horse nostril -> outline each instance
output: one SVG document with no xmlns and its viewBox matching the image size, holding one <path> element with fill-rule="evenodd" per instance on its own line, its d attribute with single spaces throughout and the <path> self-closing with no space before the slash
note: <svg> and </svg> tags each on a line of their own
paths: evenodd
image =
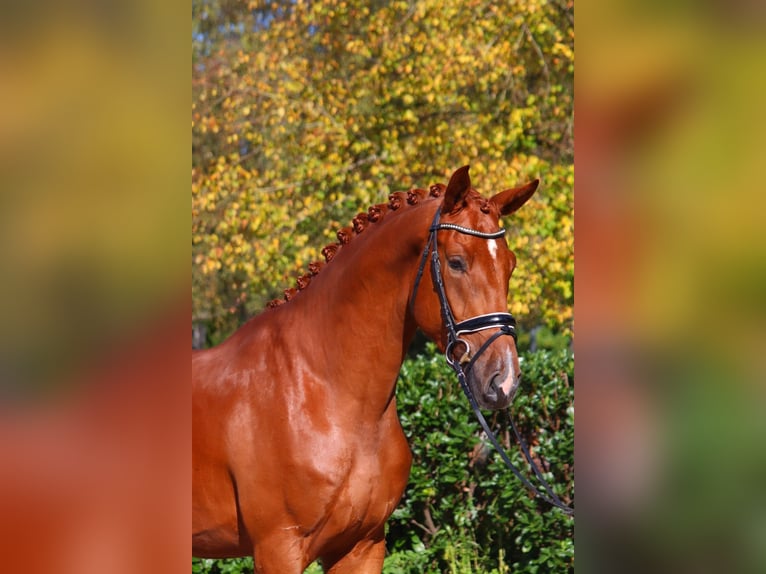
<svg viewBox="0 0 766 574">
<path fill-rule="evenodd" d="M 502 387 L 502 382 L 505 380 L 501 372 L 495 372 L 491 377 L 486 396 L 488 400 L 495 401 L 506 399 L 506 394 Z"/>
</svg>

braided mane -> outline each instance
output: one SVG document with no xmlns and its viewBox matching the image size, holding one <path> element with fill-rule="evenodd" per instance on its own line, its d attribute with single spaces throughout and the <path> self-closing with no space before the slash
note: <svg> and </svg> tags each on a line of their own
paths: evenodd
<svg viewBox="0 0 766 574">
<path fill-rule="evenodd" d="M 313 277 L 317 275 L 326 265 L 332 261 L 342 247 L 350 242 L 370 225 L 379 222 L 390 212 L 395 212 L 407 205 L 416 205 L 419 201 L 428 197 L 440 198 L 447 187 L 443 184 L 438 183 L 430 186 L 428 191 L 418 188 L 414 188 L 406 192 L 402 191 L 395 192 L 389 195 L 388 203 L 374 205 L 370 207 L 366 213 L 362 212 L 353 218 L 351 225 L 340 229 L 337 233 L 338 242 L 326 245 L 321 251 L 325 261 L 314 261 L 308 265 L 308 271 L 297 278 L 295 286 L 284 290 L 284 295 L 282 299 L 274 299 L 267 304 L 267 308 L 274 308 L 289 302 L 296 294 L 309 286 Z"/>
</svg>

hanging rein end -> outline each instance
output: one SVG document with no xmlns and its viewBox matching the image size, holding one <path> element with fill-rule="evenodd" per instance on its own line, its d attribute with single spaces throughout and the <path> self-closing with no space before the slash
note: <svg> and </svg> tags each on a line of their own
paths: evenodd
<svg viewBox="0 0 766 574">
<path fill-rule="evenodd" d="M 575 514 L 575 508 L 568 506 L 559 500 L 558 502 L 548 500 L 547 502 L 567 516 L 573 518 L 574 518 Z"/>
<path fill-rule="evenodd" d="M 564 502 L 557 498 L 555 500 L 550 498 L 535 488 L 529 488 L 528 486 L 527 491 L 534 496 L 532 497 L 538 499 L 548 504 L 554 509 L 561 511 L 565 515 L 574 519 L 575 513 L 575 509 L 572 507 L 565 504 Z"/>
<path fill-rule="evenodd" d="M 547 495 L 530 484 L 527 485 L 527 490 L 533 497 L 546 503 L 554 509 L 561 511 L 565 515 L 574 519 L 575 513 L 575 509 L 562 501 L 559 497 L 554 494 L 552 490 L 549 490 L 546 484 Z"/>
</svg>

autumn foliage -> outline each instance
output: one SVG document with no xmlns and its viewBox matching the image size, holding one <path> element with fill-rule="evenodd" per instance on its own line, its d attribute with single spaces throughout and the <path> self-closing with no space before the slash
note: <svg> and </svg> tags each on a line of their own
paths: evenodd
<svg viewBox="0 0 766 574">
<path fill-rule="evenodd" d="M 511 282 L 510 308 L 526 329 L 543 324 L 563 333 L 571 330 L 573 294 L 573 8 L 571 3 L 528 0 L 505 2 L 438 0 L 380 2 L 342 1 L 275 1 L 193 0 L 192 141 L 192 243 L 193 319 L 208 327 L 209 343 L 218 341 L 294 283 L 338 230 L 371 205 L 385 201 L 390 192 L 445 181 L 455 168 L 469 163 L 474 184 L 481 193 L 489 194 L 534 178 L 542 179 L 539 194 L 508 223 L 508 242 L 520 261 Z"/>
</svg>

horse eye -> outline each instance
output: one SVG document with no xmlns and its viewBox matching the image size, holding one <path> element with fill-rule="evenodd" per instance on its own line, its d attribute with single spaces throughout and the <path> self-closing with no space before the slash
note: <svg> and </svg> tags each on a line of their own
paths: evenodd
<svg viewBox="0 0 766 574">
<path fill-rule="evenodd" d="M 462 272 L 466 272 L 467 268 L 466 264 L 463 258 L 458 256 L 448 258 L 448 265 L 452 270 Z"/>
</svg>

